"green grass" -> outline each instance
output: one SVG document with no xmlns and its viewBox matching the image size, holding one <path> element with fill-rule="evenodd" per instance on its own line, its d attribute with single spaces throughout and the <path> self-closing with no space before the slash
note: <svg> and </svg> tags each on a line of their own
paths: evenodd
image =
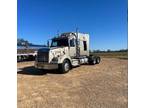
<svg viewBox="0 0 144 108">
<path fill-rule="evenodd" d="M 90 54 L 95 55 L 106 58 L 115 58 L 124 59 L 128 59 L 128 52 L 105 52 L 103 53 L 92 53 Z"/>
</svg>

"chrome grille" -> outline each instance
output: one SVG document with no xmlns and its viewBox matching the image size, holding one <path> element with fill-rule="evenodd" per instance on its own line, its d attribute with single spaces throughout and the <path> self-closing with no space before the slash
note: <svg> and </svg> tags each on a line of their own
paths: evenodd
<svg viewBox="0 0 144 108">
<path fill-rule="evenodd" d="M 37 61 L 40 62 L 48 62 L 49 59 L 48 54 L 48 50 L 44 49 L 42 50 L 41 48 L 38 52 L 37 57 Z"/>
</svg>

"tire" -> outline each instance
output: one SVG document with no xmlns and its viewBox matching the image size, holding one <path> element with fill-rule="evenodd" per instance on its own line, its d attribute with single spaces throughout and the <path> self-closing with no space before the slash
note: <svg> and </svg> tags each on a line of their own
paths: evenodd
<svg viewBox="0 0 144 108">
<path fill-rule="evenodd" d="M 100 57 L 97 57 L 96 60 L 96 64 L 99 64 L 101 60 Z"/>
<path fill-rule="evenodd" d="M 60 73 L 64 74 L 62 73 L 67 73 L 71 68 L 70 62 L 67 60 L 63 60 L 65 61 L 61 64 L 59 64 L 59 67 Z"/>
<path fill-rule="evenodd" d="M 89 64 L 91 65 L 95 65 L 96 63 L 96 58 L 93 56 L 89 56 Z"/>
<path fill-rule="evenodd" d="M 90 56 L 89 59 L 89 64 L 93 65 L 101 63 L 100 62 L 100 57 Z"/>
<path fill-rule="evenodd" d="M 95 65 L 96 63 L 96 58 L 93 58 L 92 63 L 92 65 Z"/>
<path fill-rule="evenodd" d="M 22 61 L 24 61 L 24 57 L 22 55 L 20 59 Z"/>
</svg>

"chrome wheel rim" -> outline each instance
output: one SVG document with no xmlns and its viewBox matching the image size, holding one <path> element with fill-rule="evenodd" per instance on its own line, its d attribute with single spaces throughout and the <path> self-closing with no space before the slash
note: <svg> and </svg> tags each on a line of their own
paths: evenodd
<svg viewBox="0 0 144 108">
<path fill-rule="evenodd" d="M 64 67 L 66 72 L 67 71 L 69 70 L 69 63 L 65 63 Z"/>
<path fill-rule="evenodd" d="M 98 58 L 97 60 L 98 64 L 100 61 Z"/>
<path fill-rule="evenodd" d="M 96 60 L 94 58 L 93 64 L 96 64 Z"/>
</svg>

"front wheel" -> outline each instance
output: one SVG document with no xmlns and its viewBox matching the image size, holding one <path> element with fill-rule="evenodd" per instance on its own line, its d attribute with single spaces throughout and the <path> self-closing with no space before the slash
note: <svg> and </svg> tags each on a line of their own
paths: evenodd
<svg viewBox="0 0 144 108">
<path fill-rule="evenodd" d="M 67 73 L 71 68 L 70 62 L 68 60 L 64 60 L 64 62 L 63 63 L 59 65 L 59 69 L 61 73 Z"/>
</svg>

